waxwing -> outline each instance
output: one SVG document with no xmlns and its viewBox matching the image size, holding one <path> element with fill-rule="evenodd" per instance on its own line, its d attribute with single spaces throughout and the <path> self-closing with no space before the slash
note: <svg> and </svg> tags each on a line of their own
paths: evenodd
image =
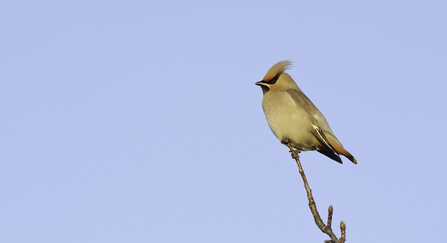
<svg viewBox="0 0 447 243">
<path fill-rule="evenodd" d="M 344 156 L 354 163 L 357 163 L 356 159 L 345 149 L 336 137 L 322 113 L 319 110 L 297 85 L 290 75 L 285 72 L 291 65 L 291 61 L 281 61 L 271 67 L 261 81 L 254 83 L 261 87 L 263 92 L 262 106 L 269 126 L 272 131 L 282 144 L 289 144 L 299 151 L 306 151 L 315 150 L 342 164 L 340 154 Z"/>
</svg>

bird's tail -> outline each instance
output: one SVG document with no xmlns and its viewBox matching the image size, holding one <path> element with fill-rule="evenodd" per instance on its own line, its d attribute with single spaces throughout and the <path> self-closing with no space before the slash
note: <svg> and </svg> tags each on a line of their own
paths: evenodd
<svg viewBox="0 0 447 243">
<path fill-rule="evenodd" d="M 357 164 L 357 161 L 353 155 L 351 154 L 338 143 L 334 142 L 329 138 L 330 139 L 328 139 L 331 145 L 335 151 L 335 152 L 344 156 L 349 159 L 349 160 L 355 164 Z"/>
</svg>

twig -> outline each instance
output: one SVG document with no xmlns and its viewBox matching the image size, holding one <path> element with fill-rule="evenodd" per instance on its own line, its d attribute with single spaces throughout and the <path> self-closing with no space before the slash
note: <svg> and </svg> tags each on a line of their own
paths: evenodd
<svg viewBox="0 0 447 243">
<path fill-rule="evenodd" d="M 298 155 L 299 151 L 295 150 L 291 145 L 289 141 L 288 143 L 284 143 L 289 149 L 298 166 L 298 169 L 303 181 L 309 203 L 309 207 L 314 218 L 314 220 L 319 229 L 330 237 L 330 240 L 325 240 L 326 243 L 345 243 L 346 237 L 346 224 L 342 221 L 340 226 L 341 230 L 341 237 L 339 240 L 333 232 L 331 227 L 332 221 L 333 207 L 329 205 L 328 212 L 328 220 L 327 225 L 325 225 L 318 212 L 316 204 L 312 195 L 312 190 L 311 190 L 306 177 L 300 161 Z"/>
<path fill-rule="evenodd" d="M 346 239 L 346 226 L 344 222 L 342 221 L 341 220 L 340 226 L 341 232 L 340 243 L 345 243 Z"/>
<path fill-rule="evenodd" d="M 331 228 L 332 224 L 333 208 L 331 204 L 328 209 L 328 216 L 327 227 Z"/>
</svg>

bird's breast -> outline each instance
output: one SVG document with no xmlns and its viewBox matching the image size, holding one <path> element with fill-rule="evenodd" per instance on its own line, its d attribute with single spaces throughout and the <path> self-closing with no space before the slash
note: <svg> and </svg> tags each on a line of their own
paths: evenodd
<svg viewBox="0 0 447 243">
<path fill-rule="evenodd" d="M 289 139 L 295 147 L 303 151 L 312 149 L 315 143 L 315 137 L 311 134 L 312 124 L 312 120 L 311 115 L 299 107 L 291 96 L 286 92 L 276 92 L 274 93 L 265 95 L 263 101 L 263 107 L 267 121 L 271 130 L 280 141 L 285 138 Z"/>
</svg>

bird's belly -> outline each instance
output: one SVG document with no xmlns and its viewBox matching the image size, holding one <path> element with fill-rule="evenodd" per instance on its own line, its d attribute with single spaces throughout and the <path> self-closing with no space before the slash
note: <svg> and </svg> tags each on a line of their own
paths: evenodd
<svg viewBox="0 0 447 243">
<path fill-rule="evenodd" d="M 280 105 L 266 106 L 269 107 L 273 107 L 276 109 L 264 109 L 265 115 L 270 128 L 275 135 L 281 142 L 285 139 L 287 139 L 291 142 L 292 146 L 302 151 L 311 150 L 315 149 L 316 140 L 315 136 L 311 133 L 312 129 L 312 123 L 307 113 L 303 111 L 296 108 L 295 105 L 288 107 L 286 103 L 282 103 L 281 107 Z"/>
</svg>

